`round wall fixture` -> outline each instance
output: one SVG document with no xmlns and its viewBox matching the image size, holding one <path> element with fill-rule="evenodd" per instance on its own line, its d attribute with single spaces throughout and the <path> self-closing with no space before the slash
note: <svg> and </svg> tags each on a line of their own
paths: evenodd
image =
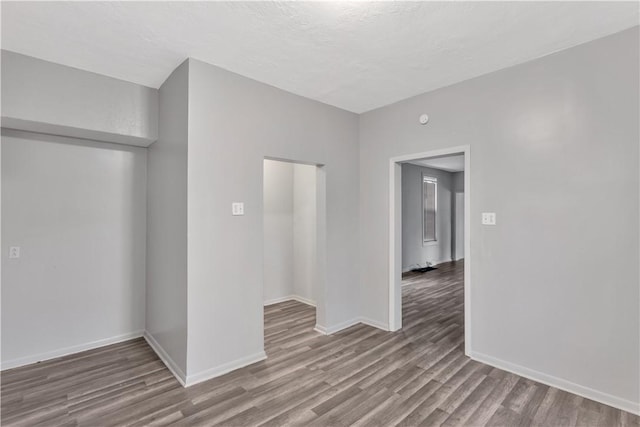
<svg viewBox="0 0 640 427">
<path fill-rule="evenodd" d="M 423 125 L 427 124 L 429 118 L 427 114 L 422 114 L 419 118 L 419 123 Z"/>
</svg>

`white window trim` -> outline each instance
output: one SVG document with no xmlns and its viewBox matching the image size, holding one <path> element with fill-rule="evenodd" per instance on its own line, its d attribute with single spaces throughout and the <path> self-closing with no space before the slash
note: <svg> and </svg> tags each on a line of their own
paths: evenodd
<svg viewBox="0 0 640 427">
<path fill-rule="evenodd" d="M 423 246 L 425 246 L 437 244 L 438 238 L 437 227 L 438 229 L 438 182 L 437 178 L 423 173 L 421 187 L 422 185 L 422 236 Z M 434 212 L 435 216 L 434 221 L 434 239 L 425 239 L 425 226 L 426 228 L 425 219 L 425 199 L 426 201 L 425 192 L 425 188 L 424 183 L 428 182 L 435 184 L 435 195 Z"/>
</svg>

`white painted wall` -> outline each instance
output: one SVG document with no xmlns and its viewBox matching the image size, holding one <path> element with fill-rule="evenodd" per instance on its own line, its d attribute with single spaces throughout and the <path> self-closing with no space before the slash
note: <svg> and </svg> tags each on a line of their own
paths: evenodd
<svg viewBox="0 0 640 427">
<path fill-rule="evenodd" d="M 316 266 L 317 252 L 316 248 L 317 244 L 316 193 L 316 181 L 317 167 L 312 165 L 294 164 L 293 195 L 293 293 L 302 300 L 309 303 L 315 304 L 316 300 L 315 295 L 318 280 Z"/>
<path fill-rule="evenodd" d="M 453 241 L 452 256 L 453 260 L 459 260 L 464 258 L 464 205 L 464 172 L 456 172 L 452 174 L 453 220 Z"/>
<path fill-rule="evenodd" d="M 433 264 L 437 264 L 451 260 L 453 231 L 452 222 L 452 182 L 452 173 L 446 171 L 418 166 L 406 163 L 402 167 L 402 271 L 406 272 L 414 268 L 426 266 L 427 261 Z M 422 190 L 423 174 L 437 178 L 437 204 L 436 241 L 423 242 L 423 194 Z"/>
<path fill-rule="evenodd" d="M 640 398 L 639 220 L 639 81 L 639 34 L 636 28 L 523 64 L 402 101 L 360 116 L 360 203 L 362 238 L 360 248 L 362 315 L 386 323 L 388 314 L 389 222 L 389 159 L 396 156 L 470 144 L 471 169 L 471 275 L 472 355 L 535 377 L 628 409 L 635 409 Z M 497 226 L 481 226 L 480 213 L 497 212 Z M 425 111 L 432 118 L 427 126 L 420 126 L 416 118 Z"/>
<path fill-rule="evenodd" d="M 263 275 L 261 269 L 246 270 L 246 264 L 263 265 L 262 163 L 265 157 L 290 159 L 294 161 L 326 165 L 321 171 L 326 175 L 326 286 L 318 298 L 317 321 L 324 326 L 341 325 L 358 317 L 358 163 L 358 120 L 356 115 L 309 100 L 195 60 L 189 60 L 188 232 L 188 289 L 188 375 L 195 379 L 207 377 L 263 356 Z M 245 202 L 245 216 L 231 216 L 232 201 Z"/>
<path fill-rule="evenodd" d="M 2 50 L 2 127 L 119 143 L 146 146 L 158 138 L 158 91 L 154 89 L 11 52 Z"/>
<path fill-rule="evenodd" d="M 2 369 L 29 363 L 140 335 L 145 326 L 146 149 L 4 130 L 2 136 Z M 9 246 L 21 246 L 20 259 L 8 259 Z"/>
<path fill-rule="evenodd" d="M 294 175 L 294 167 L 293 163 L 269 160 L 264 160 L 264 167 L 264 298 L 266 304 L 292 296 L 294 292 Z M 247 269 L 256 267 L 252 262 L 246 266 Z"/>
<path fill-rule="evenodd" d="M 188 103 L 188 80 L 189 62 L 185 62 L 175 70 L 159 90 L 159 140 L 148 148 L 148 208 L 147 241 L 146 329 L 150 341 L 154 344 L 173 371 L 184 381 L 186 377 L 187 366 L 187 159 Z"/>
</svg>

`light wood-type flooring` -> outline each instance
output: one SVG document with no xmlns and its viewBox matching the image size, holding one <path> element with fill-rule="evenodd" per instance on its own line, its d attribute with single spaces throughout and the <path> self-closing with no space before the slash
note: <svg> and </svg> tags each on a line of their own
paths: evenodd
<svg viewBox="0 0 640 427">
<path fill-rule="evenodd" d="M 564 426 L 639 426 L 637 416 L 520 377 L 471 360 L 463 354 L 463 264 L 458 262 L 440 265 L 437 270 L 418 275 L 406 276 L 403 291 L 403 330 L 393 333 L 359 324 L 328 337 L 313 332 L 315 311 L 312 307 L 293 301 L 265 307 L 265 343 L 268 359 L 184 390 L 142 338 L 4 372 L 1 376 L 1 425 L 83 425 L 90 426 L 129 425 L 316 426 L 468 425 L 519 426 L 525 425 Z"/>
</svg>

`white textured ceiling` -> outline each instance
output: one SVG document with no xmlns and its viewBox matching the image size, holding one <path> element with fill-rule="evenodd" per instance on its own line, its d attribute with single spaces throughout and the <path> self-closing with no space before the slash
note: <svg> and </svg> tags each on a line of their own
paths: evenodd
<svg viewBox="0 0 640 427">
<path fill-rule="evenodd" d="M 223 2 L 10 2 L 2 1 L 2 48 L 51 61 L 157 88 L 185 57 L 193 57 L 294 93 L 359 113 L 428 91 L 522 62 L 613 33 L 638 24 L 638 3 L 588 2 L 327 2 Z"/>
<path fill-rule="evenodd" d="M 409 163 L 420 166 L 428 167 L 442 170 L 450 172 L 457 172 L 464 171 L 464 155 L 452 155 L 454 156 L 449 156 L 410 161 Z"/>
</svg>

